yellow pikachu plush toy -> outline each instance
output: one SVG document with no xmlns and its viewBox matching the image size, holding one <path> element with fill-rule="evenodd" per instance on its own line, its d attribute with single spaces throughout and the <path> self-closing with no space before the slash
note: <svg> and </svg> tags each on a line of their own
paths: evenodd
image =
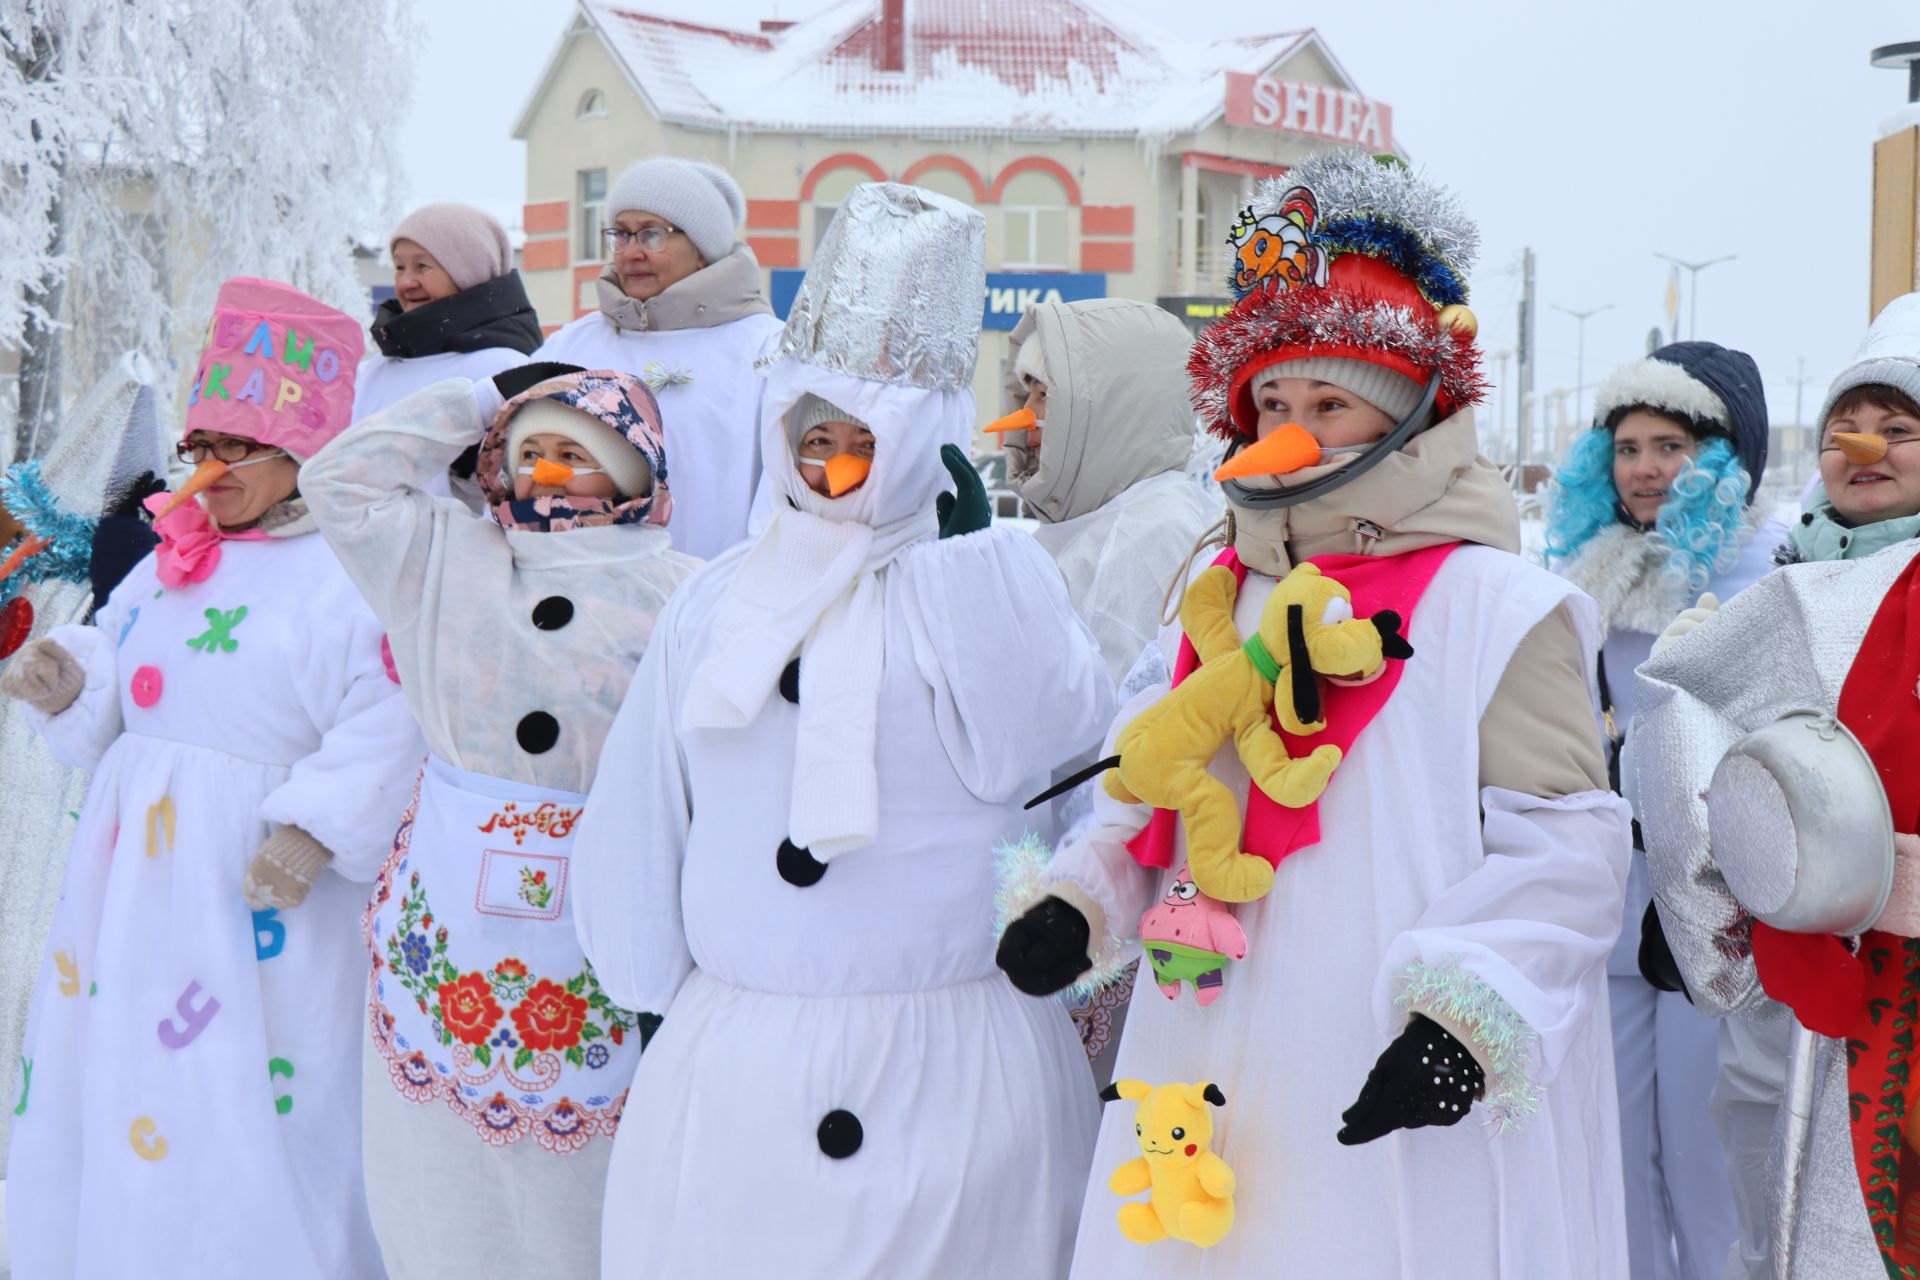
<svg viewBox="0 0 1920 1280">
<path fill-rule="evenodd" d="M 1113 1193 L 1129 1197 L 1150 1189 L 1148 1201 L 1123 1204 L 1118 1213 L 1119 1228 L 1129 1240 L 1143 1244 L 1173 1237 L 1206 1249 L 1222 1240 L 1233 1225 L 1236 1176 L 1223 1159 L 1210 1149 L 1213 1123 L 1209 1106 L 1225 1106 L 1225 1097 L 1214 1083 L 1171 1083 L 1153 1087 L 1140 1080 L 1122 1079 L 1103 1090 L 1102 1098 L 1136 1100 L 1135 1131 L 1142 1155 L 1117 1168 L 1108 1181 Z"/>
<path fill-rule="evenodd" d="M 1324 730 L 1316 675 L 1363 681 L 1380 673 L 1386 659 L 1411 657 L 1397 614 L 1384 610 L 1366 619 L 1355 618 L 1348 589 L 1305 562 L 1279 582 L 1263 607 L 1256 633 L 1242 640 L 1232 619 L 1239 584 L 1226 566 L 1214 565 L 1194 579 L 1181 603 L 1181 622 L 1203 665 L 1124 728 L 1117 741 L 1117 763 L 1103 781 L 1113 798 L 1179 811 L 1185 825 L 1188 866 L 1200 891 L 1222 902 L 1256 901 L 1271 889 L 1275 867 L 1264 858 L 1241 851 L 1241 813 L 1233 794 L 1207 767 L 1220 747 L 1231 739 L 1254 782 L 1274 801 L 1294 809 L 1316 802 L 1343 757 L 1338 746 L 1325 745 L 1294 759 L 1270 721 L 1274 714 L 1289 734 L 1308 735 Z"/>
</svg>

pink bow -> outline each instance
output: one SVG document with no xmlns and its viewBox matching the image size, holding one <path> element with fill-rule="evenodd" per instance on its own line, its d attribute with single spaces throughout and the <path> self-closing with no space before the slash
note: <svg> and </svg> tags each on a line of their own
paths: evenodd
<svg viewBox="0 0 1920 1280">
<path fill-rule="evenodd" d="M 153 524 L 162 541 L 156 551 L 157 575 L 164 587 L 175 588 L 204 581 L 216 570 L 220 559 L 222 535 L 204 508 L 196 501 L 186 501 Z M 171 498 L 172 494 L 160 493 L 147 497 L 143 504 L 148 511 L 157 515 Z"/>
</svg>

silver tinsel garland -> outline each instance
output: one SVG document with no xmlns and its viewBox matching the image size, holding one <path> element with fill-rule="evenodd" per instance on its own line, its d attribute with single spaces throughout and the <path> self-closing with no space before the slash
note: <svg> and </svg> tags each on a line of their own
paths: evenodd
<svg viewBox="0 0 1920 1280">
<path fill-rule="evenodd" d="M 1286 191 L 1302 185 L 1314 192 L 1322 219 L 1371 213 L 1402 224 L 1422 238 L 1434 254 L 1463 277 L 1470 271 L 1479 247 L 1479 231 L 1457 196 L 1445 187 L 1401 165 L 1382 163 L 1360 148 L 1340 148 L 1313 154 L 1283 175 L 1263 181 L 1257 192 L 1254 209 L 1262 211 L 1278 207 Z"/>
</svg>

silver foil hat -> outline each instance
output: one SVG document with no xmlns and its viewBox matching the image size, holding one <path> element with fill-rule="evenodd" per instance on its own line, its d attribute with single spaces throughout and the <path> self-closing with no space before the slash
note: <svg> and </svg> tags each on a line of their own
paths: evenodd
<svg viewBox="0 0 1920 1280">
<path fill-rule="evenodd" d="M 936 193 L 894 182 L 857 185 L 840 205 L 817 250 L 790 310 L 787 326 L 771 359 L 785 357 L 865 380 L 935 390 L 959 390 L 969 387 L 976 362 L 985 293 L 985 220 L 978 211 Z"/>
<path fill-rule="evenodd" d="M 165 479 L 165 441 L 158 418 L 153 366 L 138 352 L 128 352 L 114 363 L 70 415 L 40 463 L 40 477 L 46 488 L 67 512 L 95 520 L 119 501 L 146 472 Z"/>
</svg>

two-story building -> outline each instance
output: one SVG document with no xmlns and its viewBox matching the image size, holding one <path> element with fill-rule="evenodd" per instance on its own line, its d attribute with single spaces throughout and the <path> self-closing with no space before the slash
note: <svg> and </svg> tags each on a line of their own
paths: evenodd
<svg viewBox="0 0 1920 1280">
<path fill-rule="evenodd" d="M 528 148 L 523 275 L 543 322 L 555 326 L 593 307 L 608 184 L 628 163 L 659 153 L 703 160 L 728 168 L 749 198 L 745 235 L 769 276 L 770 298 L 783 314 L 838 203 L 856 183 L 889 179 L 913 183 L 976 206 L 987 216 L 989 287 L 976 392 L 984 418 L 997 415 L 1007 333 L 1033 301 L 1116 296 L 1163 302 L 1197 329 L 1224 304 L 1225 236 L 1256 182 L 1332 139 L 1395 151 L 1390 108 L 1361 94 L 1314 30 L 1199 41 L 1152 31 L 1083 0 L 843 0 L 800 22 L 767 21 L 748 31 L 672 19 L 610 0 L 584 0 L 515 126 Z"/>
</svg>

